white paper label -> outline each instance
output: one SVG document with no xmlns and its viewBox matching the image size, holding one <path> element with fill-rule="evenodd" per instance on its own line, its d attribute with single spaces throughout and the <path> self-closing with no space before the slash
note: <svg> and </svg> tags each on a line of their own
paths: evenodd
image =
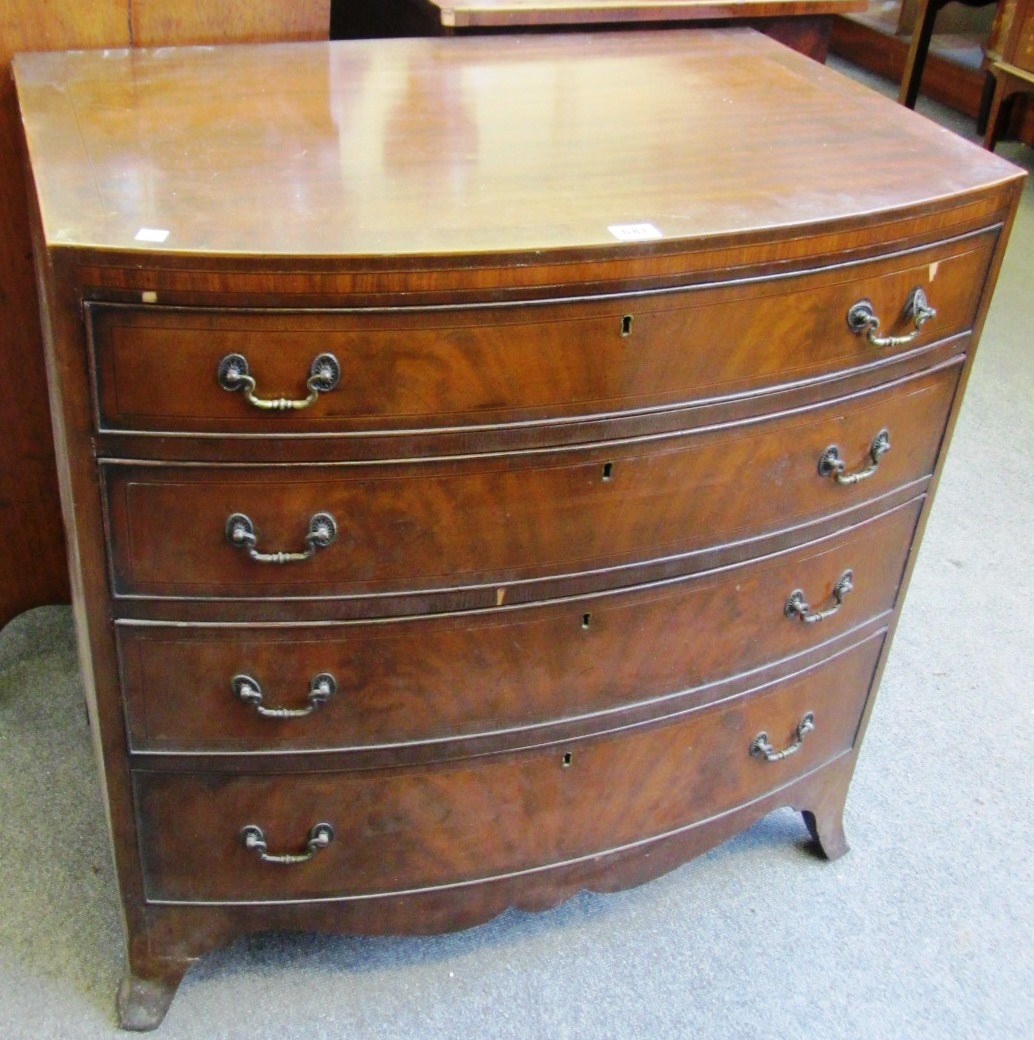
<svg viewBox="0 0 1034 1040">
<path fill-rule="evenodd" d="M 136 241 L 158 243 L 164 243 L 170 234 L 169 230 L 153 228 L 140 228 L 134 237 Z"/>
<path fill-rule="evenodd" d="M 625 224 L 608 226 L 608 230 L 617 240 L 633 242 L 658 240 L 663 238 L 662 232 L 650 223 L 640 223 L 636 224 Z"/>
</svg>

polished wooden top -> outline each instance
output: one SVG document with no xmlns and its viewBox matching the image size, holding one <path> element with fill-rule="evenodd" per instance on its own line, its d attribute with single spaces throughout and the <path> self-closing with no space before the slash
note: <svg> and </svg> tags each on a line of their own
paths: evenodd
<svg viewBox="0 0 1034 1040">
<path fill-rule="evenodd" d="M 650 224 L 664 240 L 747 234 L 871 217 L 889 210 L 918 212 L 980 187 L 1021 175 L 1011 164 L 749 29 L 620 33 L 393 40 L 27 55 L 16 59 L 16 77 L 48 245 L 183 253 L 341 256 L 588 251 L 652 248 L 619 242 L 612 227 Z"/>
<path fill-rule="evenodd" d="M 848 13 L 866 10 L 869 0 L 421 0 L 426 6 L 438 9 L 441 25 L 452 28 L 495 27 L 643 22 L 673 22 L 721 19 L 805 16 Z"/>
</svg>

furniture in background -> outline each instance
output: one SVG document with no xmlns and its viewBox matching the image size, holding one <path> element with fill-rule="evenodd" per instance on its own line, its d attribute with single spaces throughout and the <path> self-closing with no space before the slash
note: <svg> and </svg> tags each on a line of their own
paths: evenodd
<svg viewBox="0 0 1034 1040">
<path fill-rule="evenodd" d="M 846 851 L 841 811 L 1023 183 L 1017 168 L 754 32 L 698 30 L 218 48 L 125 57 L 84 53 L 22 56 L 14 65 L 42 219 L 35 231 L 81 659 L 99 755 L 127 935 L 127 969 L 118 1000 L 124 1027 L 157 1026 L 192 960 L 246 932 L 281 928 L 412 934 L 471 926 L 512 906 L 542 911 L 584 888 L 605 892 L 653 878 L 785 805 L 795 807 L 828 858 Z"/>
<path fill-rule="evenodd" d="M 866 9 L 866 0 L 664 0 L 464 0 L 334 0 L 331 17 L 331 37 L 337 39 L 513 32 L 649 28 L 693 25 L 698 26 L 735 25 L 752 27 L 821 62 L 826 58 L 833 15 Z"/>
<path fill-rule="evenodd" d="M 907 57 L 899 91 L 899 102 L 910 108 L 914 108 L 919 92 L 924 68 L 937 15 L 947 4 L 957 2 L 969 7 L 982 7 L 997 3 L 999 0 L 918 0 Z M 980 110 L 983 112 L 989 100 L 986 96 Z M 978 119 L 983 120 L 982 114 Z"/>
<path fill-rule="evenodd" d="M 1003 0 L 999 25 L 999 32 L 995 47 L 988 54 L 988 70 L 993 82 L 993 91 L 985 131 L 984 145 L 992 151 L 1007 121 L 1009 105 L 1017 95 L 1034 93 L 1034 4 L 1029 0 Z"/>
<path fill-rule="evenodd" d="M 999 7 L 967 7 L 960 4 L 948 4 L 941 10 L 923 69 L 921 90 L 925 97 L 944 104 L 976 120 L 978 133 L 984 133 L 979 122 L 991 104 L 985 47 L 992 47 Z M 875 74 L 899 84 L 904 77 L 915 7 L 892 0 L 871 0 L 868 11 L 834 17 L 830 46 L 831 53 Z M 1034 107 L 1023 98 L 1012 106 L 1008 132 L 1029 145 L 1034 143 Z"/>
<path fill-rule="evenodd" d="M 20 127 L 9 63 L 16 52 L 247 41 L 327 38 L 329 23 L 329 0 L 299 0 L 288 5 L 275 0 L 213 0 L 202 5 L 190 0 L 55 0 L 43 7 L 35 0 L 7 0 L 0 8 L 0 417 L 0 543 L 4 548 L 4 562 L 0 569 L 0 626 L 30 607 L 69 600 L 68 576 L 47 395 L 36 286 L 32 267 Z"/>
</svg>

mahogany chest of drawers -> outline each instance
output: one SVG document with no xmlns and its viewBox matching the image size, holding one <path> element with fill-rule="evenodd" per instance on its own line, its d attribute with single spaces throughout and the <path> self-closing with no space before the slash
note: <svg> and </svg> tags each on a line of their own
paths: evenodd
<svg viewBox="0 0 1034 1040">
<path fill-rule="evenodd" d="M 544 910 L 582 888 L 607 891 L 655 877 L 784 805 L 798 809 L 826 857 L 846 851 L 840 812 L 1003 251 L 1022 180 L 1015 168 L 751 31 L 702 31 L 28 56 L 15 65 L 38 209 L 36 244 L 82 665 L 125 913 L 128 966 L 118 1003 L 127 1028 L 156 1026 L 191 960 L 238 934 L 269 927 L 411 934 L 475 925 L 511 906 Z"/>
</svg>

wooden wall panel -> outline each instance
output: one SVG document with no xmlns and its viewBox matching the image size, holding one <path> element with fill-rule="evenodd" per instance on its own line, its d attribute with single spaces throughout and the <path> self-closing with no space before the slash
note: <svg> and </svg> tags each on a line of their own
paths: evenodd
<svg viewBox="0 0 1034 1040">
<path fill-rule="evenodd" d="M 10 56 L 20 51 L 327 38 L 330 0 L 169 0 L 6 0 L 0 4 L 0 627 L 17 614 L 34 606 L 67 601 L 69 596 L 66 559 L 57 484 L 26 205 L 22 135 L 10 71 Z"/>
<path fill-rule="evenodd" d="M 129 0 L 133 44 L 138 47 L 239 42 L 261 42 L 326 39 L 329 31 L 330 0 L 199 0 Z"/>
</svg>

